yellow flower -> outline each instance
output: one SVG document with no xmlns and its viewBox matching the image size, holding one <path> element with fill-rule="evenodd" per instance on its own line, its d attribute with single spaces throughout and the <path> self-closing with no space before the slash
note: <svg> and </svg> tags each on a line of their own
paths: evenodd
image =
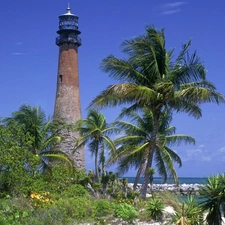
<svg viewBox="0 0 225 225">
<path fill-rule="evenodd" d="M 33 193 L 29 196 L 32 198 L 36 197 L 35 196 Z"/>
</svg>

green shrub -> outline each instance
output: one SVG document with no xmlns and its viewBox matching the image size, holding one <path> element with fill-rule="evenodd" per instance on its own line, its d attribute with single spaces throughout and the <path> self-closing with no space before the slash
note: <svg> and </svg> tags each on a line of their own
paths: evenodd
<svg viewBox="0 0 225 225">
<path fill-rule="evenodd" d="M 125 221 L 132 223 L 135 218 L 137 217 L 138 213 L 133 206 L 126 203 L 122 203 L 124 204 L 115 204 L 114 207 L 114 213 L 115 217 L 123 219 Z"/>
<path fill-rule="evenodd" d="M 72 184 L 70 185 L 66 188 L 65 189 L 61 194 L 64 198 L 67 198 L 68 196 L 68 198 L 76 196 L 84 197 L 84 196 L 88 195 L 88 191 L 83 186 L 79 184 Z"/>
<path fill-rule="evenodd" d="M 165 205 L 168 205 L 173 207 L 175 211 L 179 210 L 180 208 L 180 200 L 177 195 L 176 195 L 173 193 L 169 191 L 162 191 L 164 192 L 156 193 L 155 196 L 163 201 Z"/>
<path fill-rule="evenodd" d="M 147 205 L 146 210 L 148 215 L 153 219 L 157 221 L 160 220 L 163 214 L 164 204 L 161 199 L 157 198 L 152 198 L 147 201 Z"/>
<path fill-rule="evenodd" d="M 187 221 L 183 224 L 188 224 L 192 225 L 199 224 L 203 224 L 203 210 L 197 202 L 193 196 L 188 196 L 187 200 L 186 200 L 182 202 L 181 201 L 182 205 L 180 205 L 180 209 L 176 211 L 176 212 L 172 220 L 178 224 L 182 223 L 181 222 L 181 218 L 185 221 Z"/>
<path fill-rule="evenodd" d="M 134 199 L 134 198 L 139 196 L 139 191 L 135 191 L 131 190 L 129 192 L 128 190 L 127 197 L 129 199 Z"/>
<path fill-rule="evenodd" d="M 112 205 L 110 201 L 109 200 L 101 199 L 100 200 L 96 200 L 94 201 L 95 217 L 101 217 L 106 216 L 110 214 L 112 210 Z"/>
<path fill-rule="evenodd" d="M 2 199 L 0 203 L 0 225 L 20 225 L 24 224 L 23 222 L 26 218 L 32 214 L 33 210 L 32 208 L 29 208 L 29 202 L 27 199 L 23 198 L 12 198 L 8 197 L 8 199 Z"/>
<path fill-rule="evenodd" d="M 57 208 L 65 213 L 66 217 L 71 218 L 72 218 L 77 221 L 81 221 L 89 219 L 94 217 L 94 205 L 92 200 L 88 198 L 80 197 L 74 197 L 76 198 L 71 198 L 61 199 L 55 203 L 55 205 Z"/>
<path fill-rule="evenodd" d="M 73 221 L 68 217 L 63 209 L 60 209 L 54 206 L 49 207 L 51 208 L 39 208 L 34 211 L 33 215 L 26 219 L 26 221 L 22 224 L 25 225 L 48 225 L 46 224 L 53 225 L 51 224 L 57 225 L 68 224 Z"/>
</svg>

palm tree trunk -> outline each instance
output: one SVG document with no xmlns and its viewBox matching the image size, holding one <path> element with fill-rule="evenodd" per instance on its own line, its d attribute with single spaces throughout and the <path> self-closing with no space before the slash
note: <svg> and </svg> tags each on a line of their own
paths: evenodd
<svg viewBox="0 0 225 225">
<path fill-rule="evenodd" d="M 95 153 L 95 167 L 96 179 L 99 184 L 100 182 L 99 174 L 98 165 L 98 148 Z"/>
<path fill-rule="evenodd" d="M 102 194 L 105 195 L 106 193 L 107 188 L 108 186 L 108 182 L 104 183 L 103 184 Z"/>
<path fill-rule="evenodd" d="M 144 200 L 146 200 L 146 197 L 147 189 L 149 181 L 149 177 L 147 173 L 146 174 L 147 168 L 150 168 L 152 164 L 153 157 L 153 153 L 154 149 L 153 147 L 151 151 L 149 154 L 148 158 L 145 172 L 144 177 L 143 183 L 141 187 L 140 193 L 140 197 Z"/>
<path fill-rule="evenodd" d="M 145 163 L 145 161 L 143 161 L 137 172 L 133 186 L 133 191 L 135 191 L 140 177 L 141 173 L 143 169 L 143 167 Z"/>
<path fill-rule="evenodd" d="M 112 186 L 112 192 L 114 195 L 115 191 L 115 182 L 113 180 L 111 184 Z"/>
<path fill-rule="evenodd" d="M 155 114 L 154 117 L 153 130 L 152 134 L 149 148 L 149 152 L 147 160 L 147 164 L 145 170 L 143 183 L 141 187 L 140 193 L 140 197 L 144 200 L 146 200 L 146 196 L 149 179 L 149 176 L 147 172 L 148 168 L 150 168 L 152 165 L 153 158 L 155 146 L 156 145 L 156 141 L 158 132 L 158 123 L 159 115 L 161 114 L 157 113 L 159 114 Z"/>
<path fill-rule="evenodd" d="M 124 198 L 127 198 L 127 186 L 124 186 L 123 192 L 124 190 Z"/>
<path fill-rule="evenodd" d="M 150 191 L 152 195 L 153 192 L 153 179 L 151 179 L 150 182 Z"/>
</svg>

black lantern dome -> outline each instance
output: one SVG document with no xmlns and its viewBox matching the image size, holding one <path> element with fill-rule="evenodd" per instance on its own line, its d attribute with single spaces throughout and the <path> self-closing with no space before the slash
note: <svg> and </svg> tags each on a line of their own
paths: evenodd
<svg viewBox="0 0 225 225">
<path fill-rule="evenodd" d="M 63 14 L 59 16 L 59 29 L 57 32 L 60 36 L 56 38 L 56 44 L 59 46 L 64 43 L 73 43 L 79 46 L 81 45 L 81 39 L 77 36 L 81 33 L 78 29 L 78 19 L 79 17 L 71 13 L 71 10 L 69 6 L 67 9 L 67 13 Z"/>
</svg>

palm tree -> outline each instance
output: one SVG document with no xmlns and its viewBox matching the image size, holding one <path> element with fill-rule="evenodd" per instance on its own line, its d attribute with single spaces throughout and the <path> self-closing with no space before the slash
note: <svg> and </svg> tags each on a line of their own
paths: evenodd
<svg viewBox="0 0 225 225">
<path fill-rule="evenodd" d="M 150 167 L 152 168 L 148 168 L 147 173 L 149 176 L 150 188 L 151 194 L 153 191 L 153 177 L 156 172 L 154 168 Z"/>
<path fill-rule="evenodd" d="M 93 110 L 89 110 L 88 113 L 87 118 L 76 122 L 75 129 L 80 133 L 81 137 L 76 140 L 76 148 L 78 148 L 82 145 L 88 143 L 89 150 L 95 158 L 95 171 L 96 177 L 98 182 L 100 182 L 99 173 L 98 166 L 99 168 L 99 159 L 100 157 L 100 162 L 102 166 L 102 173 L 105 174 L 105 148 L 106 148 L 113 152 L 115 151 L 115 147 L 113 141 L 107 136 L 119 130 L 115 127 L 108 124 L 107 124 L 105 116 L 97 111 Z"/>
<path fill-rule="evenodd" d="M 51 172 L 51 168 L 52 166 L 51 161 L 60 161 L 69 163 L 70 167 L 72 167 L 72 163 L 70 159 L 69 159 L 67 155 L 60 151 L 54 146 L 62 140 L 62 137 L 58 135 L 59 131 L 61 127 L 59 124 L 54 123 L 54 121 L 46 119 L 46 115 L 44 111 L 39 107 L 33 107 L 29 105 L 23 104 L 19 109 L 19 110 L 12 113 L 12 117 L 6 118 L 4 121 L 9 127 L 11 123 L 15 123 L 21 127 L 25 134 L 29 134 L 32 139 L 31 147 L 29 147 L 29 151 L 33 154 L 37 156 L 40 161 L 39 168 L 39 172 Z M 26 143 L 22 143 L 20 144 L 26 145 Z"/>
<path fill-rule="evenodd" d="M 206 80 L 206 71 L 195 51 L 191 56 L 188 52 L 191 41 L 183 45 L 180 53 L 173 63 L 173 50 L 166 50 L 165 46 L 166 42 L 164 32 L 164 30 L 157 30 L 152 26 L 147 26 L 145 34 L 122 42 L 123 52 L 128 55 L 128 59 L 119 59 L 111 55 L 103 60 L 101 66 L 102 70 L 107 73 L 113 78 L 121 82 L 120 83 L 112 85 L 102 92 L 91 102 L 90 106 L 94 106 L 99 108 L 126 104 L 130 104 L 128 110 L 136 110 L 145 106 L 154 113 L 153 130 L 149 147 L 151 150 L 147 156 L 147 163 L 146 168 L 151 167 L 152 157 L 155 148 L 158 132 L 159 120 L 165 108 L 179 112 L 185 112 L 194 117 L 199 119 L 202 115 L 199 103 L 214 102 L 219 103 L 225 101 L 224 96 L 216 91 L 214 85 Z M 148 176 L 145 172 L 144 181 L 141 190 L 141 197 L 144 198 L 147 190 Z"/>
<path fill-rule="evenodd" d="M 129 113 L 128 118 L 130 118 L 133 123 L 119 120 L 115 122 L 118 127 L 125 132 L 125 135 L 119 138 L 114 141 L 117 147 L 118 146 L 116 154 L 110 156 L 109 162 L 113 163 L 118 161 L 118 168 L 120 173 L 124 173 L 128 171 L 133 166 L 138 169 L 136 177 L 134 184 L 134 191 L 136 188 L 136 186 L 139 179 L 140 175 L 147 171 L 148 177 L 149 179 L 148 167 L 146 170 L 147 163 L 147 156 L 151 150 L 151 138 L 153 131 L 153 126 L 154 116 L 152 112 L 148 111 L 148 107 L 143 109 L 143 114 L 141 115 L 133 111 Z M 178 145 L 182 143 L 195 143 L 195 141 L 192 137 L 185 135 L 179 134 L 175 134 L 175 127 L 169 125 L 172 119 L 171 115 L 168 111 L 164 112 L 164 116 L 160 118 L 156 144 L 151 160 L 155 159 L 156 167 L 158 172 L 162 177 L 164 182 L 166 181 L 169 175 L 173 177 L 175 183 L 177 184 L 178 180 L 177 175 L 173 162 L 178 163 L 179 167 L 182 165 L 181 158 L 169 147 L 176 144 Z"/>
<path fill-rule="evenodd" d="M 221 225 L 222 223 L 222 210 L 224 214 L 225 212 L 225 174 L 222 175 L 212 176 L 208 178 L 206 184 L 200 188 L 200 197 L 204 199 L 200 204 L 203 209 L 204 210 L 208 211 L 208 213 L 206 219 L 209 225 Z"/>
</svg>

